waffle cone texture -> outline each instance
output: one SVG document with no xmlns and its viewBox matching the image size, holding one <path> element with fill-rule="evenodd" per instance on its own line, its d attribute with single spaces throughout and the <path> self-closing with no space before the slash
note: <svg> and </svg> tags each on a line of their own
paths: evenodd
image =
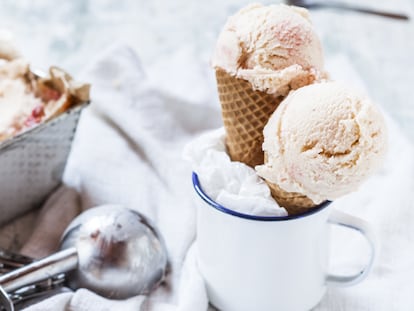
<svg viewBox="0 0 414 311">
<path fill-rule="evenodd" d="M 271 192 L 272 197 L 275 199 L 278 205 L 285 208 L 289 215 L 294 215 L 303 213 L 316 206 L 314 202 L 306 196 L 300 193 L 294 192 L 288 192 L 284 190 L 276 184 L 269 181 L 265 180 Z M 264 157 L 266 162 L 267 155 L 266 152 Z"/>
<path fill-rule="evenodd" d="M 272 197 L 276 200 L 279 205 L 280 206 L 285 208 L 289 215 L 293 215 L 300 214 L 306 212 L 316 206 L 313 201 L 304 195 L 299 193 L 291 192 L 287 192 L 282 189 L 276 184 L 266 181 L 267 184 L 271 192 Z"/>
<path fill-rule="evenodd" d="M 254 168 L 257 165 L 262 165 L 265 161 L 265 156 L 262 147 L 264 139 L 263 134 L 263 130 L 269 119 L 272 114 L 279 105 L 285 96 L 277 96 L 256 90 L 254 90 L 248 81 L 235 77 L 220 69 L 216 69 L 216 77 L 219 97 L 221 105 L 223 122 L 226 132 L 226 145 L 227 151 L 232 161 L 237 161 L 242 162 Z M 277 185 L 270 182 L 266 181 L 271 191 L 272 196 L 280 206 L 284 207 L 290 215 L 303 213 L 316 206 L 309 198 L 299 193 L 286 192 Z M 310 77 L 313 79 L 300 80 L 300 83 L 292 83 L 289 89 L 296 89 L 300 87 L 314 82 L 314 77 Z M 286 90 L 286 95 L 290 90 Z"/>
<path fill-rule="evenodd" d="M 227 151 L 232 161 L 239 161 L 253 167 L 264 163 L 264 154 L 262 150 L 263 139 L 263 130 L 269 118 L 283 99 L 283 97 L 279 97 L 259 91 L 253 90 L 251 84 L 247 81 L 232 76 L 223 70 L 217 68 L 216 75 L 218 90 L 222 111 L 222 116 L 224 125 L 226 132 L 226 143 Z"/>
</svg>

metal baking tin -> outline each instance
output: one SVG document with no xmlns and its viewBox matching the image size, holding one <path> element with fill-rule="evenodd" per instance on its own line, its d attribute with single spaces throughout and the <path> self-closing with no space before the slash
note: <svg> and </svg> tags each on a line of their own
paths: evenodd
<svg viewBox="0 0 414 311">
<path fill-rule="evenodd" d="M 0 224 L 4 224 L 10 220 L 42 204 L 47 197 L 59 186 L 69 153 L 81 112 L 90 102 L 86 102 L 70 109 L 58 116 L 27 131 L 11 139 L 0 143 Z"/>
</svg>

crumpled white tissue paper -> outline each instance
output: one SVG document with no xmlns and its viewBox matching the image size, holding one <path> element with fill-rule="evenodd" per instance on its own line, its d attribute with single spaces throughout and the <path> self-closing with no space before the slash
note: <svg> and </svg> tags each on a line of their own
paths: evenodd
<svg viewBox="0 0 414 311">
<path fill-rule="evenodd" d="M 270 190 L 266 183 L 259 177 L 254 169 L 241 162 L 232 162 L 226 152 L 225 141 L 225 131 L 223 127 L 205 133 L 186 145 L 183 154 L 184 158 L 192 163 L 193 169 L 197 174 L 201 185 L 204 191 L 215 201 L 225 207 L 244 214 L 259 216 L 287 216 L 286 210 L 278 205 L 271 195 Z"/>
</svg>

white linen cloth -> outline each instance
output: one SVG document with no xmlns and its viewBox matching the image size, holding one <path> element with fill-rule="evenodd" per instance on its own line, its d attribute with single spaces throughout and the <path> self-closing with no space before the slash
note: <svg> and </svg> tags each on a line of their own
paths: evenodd
<svg viewBox="0 0 414 311">
<path fill-rule="evenodd" d="M 208 308 L 207 295 L 195 261 L 195 210 L 197 198 L 192 189 L 190 164 L 182 160 L 181 153 L 185 144 L 207 129 L 217 128 L 221 125 L 219 108 L 212 71 L 206 64 L 200 64 L 191 52 L 185 51 L 152 68 L 151 75 L 146 75 L 133 51 L 121 45 L 108 50 L 89 68 L 81 78 L 92 83 L 92 105 L 82 115 L 64 177 L 64 184 L 47 202 L 38 217 L 38 224 L 23 249 L 28 254 L 42 256 L 56 249 L 58 238 L 72 217 L 80 211 L 100 204 L 117 203 L 138 210 L 148 216 L 155 223 L 166 240 L 172 270 L 165 283 L 149 297 L 139 296 L 123 301 L 113 301 L 100 297 L 85 289 L 60 294 L 27 308 L 27 311 L 44 310 L 99 311 L 107 310 L 202 311 Z M 329 310 L 412 311 L 414 307 L 413 285 L 414 273 L 414 206 L 412 197 L 414 186 L 414 149 L 389 119 L 390 150 L 384 169 L 370 180 L 357 192 L 334 202 L 337 208 L 368 220 L 376 230 L 381 243 L 377 263 L 367 280 L 355 287 L 330 289 L 315 311 Z M 337 232 L 332 236 L 335 268 L 346 266 L 355 272 L 364 259 L 365 244 L 342 232 Z M 8 242 L 20 243 L 27 235 L 20 233 L 35 218 L 30 215 L 4 229 Z M 354 81 L 357 77 L 347 62 L 340 59 L 331 64 L 330 72 L 349 73 L 343 79 Z M 15 235 L 19 230 L 20 234 L 17 240 Z"/>
</svg>

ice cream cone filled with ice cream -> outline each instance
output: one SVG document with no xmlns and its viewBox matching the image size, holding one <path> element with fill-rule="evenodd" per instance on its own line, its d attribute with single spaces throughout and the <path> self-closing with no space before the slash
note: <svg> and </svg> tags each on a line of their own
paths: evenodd
<svg viewBox="0 0 414 311">
<path fill-rule="evenodd" d="M 386 147 L 386 128 L 382 115 L 370 100 L 338 82 L 324 82 L 303 87 L 290 93 L 270 118 L 264 129 L 264 138 L 263 149 L 266 155 L 265 164 L 256 167 L 258 175 L 265 179 L 272 191 L 272 195 L 279 204 L 287 209 L 289 214 L 296 214 L 301 213 L 326 200 L 334 200 L 357 189 L 363 182 L 379 168 L 385 155 Z"/>
<path fill-rule="evenodd" d="M 256 4 L 245 7 L 233 16 L 229 18 L 218 39 L 212 62 L 216 75 L 224 125 L 226 130 L 226 142 L 227 150 L 232 160 L 242 162 L 252 167 L 264 163 L 264 156 L 261 146 L 263 142 L 263 129 L 270 116 L 290 91 L 320 80 L 324 77 L 322 51 L 320 42 L 311 24 L 308 13 L 305 9 L 283 5 L 276 5 L 264 6 Z"/>
</svg>

